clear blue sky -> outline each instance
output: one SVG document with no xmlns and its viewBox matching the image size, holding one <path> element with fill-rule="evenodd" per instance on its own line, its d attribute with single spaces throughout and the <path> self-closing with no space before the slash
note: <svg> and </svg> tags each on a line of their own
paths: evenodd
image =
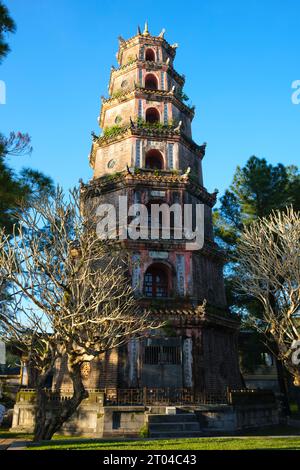
<svg viewBox="0 0 300 470">
<path fill-rule="evenodd" d="M 7 83 L 7 105 L 0 105 L 0 131 L 6 133 L 16 129 L 31 134 L 34 150 L 31 157 L 10 161 L 16 169 L 24 165 L 40 169 L 66 188 L 77 184 L 79 177 L 88 180 L 92 175 L 87 158 L 91 143 L 90 130 L 98 132 L 97 117 L 99 113 L 101 95 L 106 95 L 111 64 L 116 65 L 115 54 L 117 50 L 119 34 L 126 38 L 134 36 L 138 24 L 142 25 L 148 19 L 150 32 L 156 35 L 165 27 L 167 41 L 180 43 L 175 64 L 177 70 L 186 75 L 185 91 L 196 106 L 196 116 L 193 123 L 193 136 L 197 143 L 208 142 L 204 166 L 205 185 L 210 191 L 217 187 L 221 193 L 230 183 L 236 166 L 244 164 L 248 157 L 254 154 L 273 163 L 300 164 L 300 107 L 291 103 L 291 83 L 300 78 L 300 26 L 300 0 L 239 0 L 159 1 L 43 0 L 4 0 L 17 24 L 17 33 L 9 38 L 12 51 L 0 67 L 0 79 Z"/>
</svg>

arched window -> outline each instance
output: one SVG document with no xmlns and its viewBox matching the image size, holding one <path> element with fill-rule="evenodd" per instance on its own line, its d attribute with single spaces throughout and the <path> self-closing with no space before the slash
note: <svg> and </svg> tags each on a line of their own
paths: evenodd
<svg viewBox="0 0 300 470">
<path fill-rule="evenodd" d="M 145 88 L 149 90 L 157 90 L 158 88 L 158 81 L 155 75 L 150 73 L 151 74 L 147 74 L 145 78 Z"/>
<path fill-rule="evenodd" d="M 155 123 L 160 121 L 160 115 L 157 109 L 155 108 L 148 108 L 146 111 L 146 122 L 151 123 Z"/>
<path fill-rule="evenodd" d="M 169 283 L 170 277 L 168 268 L 164 265 L 159 263 L 155 263 L 148 268 L 145 274 L 144 281 L 144 292 L 146 297 L 152 297 L 161 298 L 168 297 L 169 293 Z"/>
<path fill-rule="evenodd" d="M 145 55 L 145 60 L 148 61 L 155 61 L 155 51 L 154 53 L 153 49 L 147 49 Z"/>
<path fill-rule="evenodd" d="M 164 162 L 162 154 L 158 150 L 154 149 L 150 149 L 146 154 L 145 163 L 145 167 L 148 169 L 163 169 L 164 165 Z"/>
</svg>

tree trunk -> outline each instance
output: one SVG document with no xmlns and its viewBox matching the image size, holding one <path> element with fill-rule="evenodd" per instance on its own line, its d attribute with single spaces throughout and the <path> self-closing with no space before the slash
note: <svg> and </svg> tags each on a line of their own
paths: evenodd
<svg viewBox="0 0 300 470">
<path fill-rule="evenodd" d="M 48 399 L 46 392 L 42 385 L 38 385 L 37 390 L 36 405 L 35 416 L 34 439 L 32 439 L 36 442 L 42 440 L 43 433 L 45 425 L 46 419 L 46 411 L 47 407 Z"/>
<path fill-rule="evenodd" d="M 269 339 L 271 345 L 274 349 L 276 358 L 276 365 L 278 381 L 280 392 L 282 396 L 282 410 L 285 416 L 290 416 L 291 412 L 290 407 L 288 394 L 288 390 L 286 380 L 286 370 L 283 363 L 279 358 L 280 356 L 280 352 L 282 345 L 278 339 L 273 336 L 271 340 Z M 274 312 L 276 312 L 276 306 L 277 308 L 275 296 L 270 292 L 269 297 L 270 304 Z"/>
<path fill-rule="evenodd" d="M 49 403 L 45 393 L 46 400 L 40 400 L 40 397 L 37 401 L 37 406 L 42 406 L 41 410 L 37 409 L 36 415 L 38 419 L 36 423 L 36 428 L 34 434 L 34 441 L 51 440 L 54 433 L 58 431 L 65 422 L 72 416 L 79 406 L 83 399 L 88 398 L 88 393 L 85 389 L 82 382 L 80 367 L 81 364 L 74 364 L 76 365 L 69 364 L 69 372 L 73 386 L 73 396 L 68 400 L 60 401 L 59 404 L 58 410 L 51 410 L 50 416 L 46 417 L 46 410 Z"/>
<path fill-rule="evenodd" d="M 281 395 L 282 395 L 282 406 L 283 412 L 285 416 L 290 416 L 291 414 L 287 387 L 285 371 L 284 367 L 282 363 L 279 359 L 276 358 L 276 366 L 278 379 L 278 383 Z"/>
</svg>

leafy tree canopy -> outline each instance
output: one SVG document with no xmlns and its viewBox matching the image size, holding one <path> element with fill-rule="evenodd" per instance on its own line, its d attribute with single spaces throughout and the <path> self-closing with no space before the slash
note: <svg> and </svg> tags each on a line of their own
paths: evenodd
<svg viewBox="0 0 300 470">
<path fill-rule="evenodd" d="M 235 246 L 242 228 L 243 224 L 247 225 L 259 217 L 263 217 L 268 215 L 275 209 L 283 209 L 288 205 L 293 205 L 295 210 L 300 210 L 300 173 L 296 166 L 285 166 L 281 164 L 274 165 L 268 164 L 266 160 L 251 156 L 243 168 L 238 166 L 234 175 L 232 184 L 220 200 L 220 207 L 214 211 L 214 218 L 216 237 L 222 248 L 226 250 L 229 255 L 234 253 Z"/>
<path fill-rule="evenodd" d="M 295 165 L 285 166 L 283 164 L 271 165 L 263 158 L 261 159 L 255 156 L 251 156 L 243 167 L 238 166 L 233 177 L 233 182 L 220 199 L 220 207 L 215 210 L 213 215 L 215 228 L 216 240 L 227 255 L 229 261 L 225 270 L 225 283 L 228 302 L 232 310 L 237 313 L 244 313 L 248 310 L 254 315 L 260 316 L 261 312 L 261 305 L 251 297 L 241 296 L 237 294 L 234 287 L 236 274 L 235 254 L 237 243 L 244 225 L 248 226 L 252 222 L 258 218 L 268 216 L 274 209 L 282 209 L 291 204 L 295 210 L 300 210 L 300 171 Z M 244 316 L 245 322 L 248 317 Z"/>
<path fill-rule="evenodd" d="M 10 50 L 8 43 L 6 41 L 6 37 L 7 33 L 14 33 L 16 29 L 15 23 L 13 19 L 11 18 L 7 7 L 0 0 L 0 64 L 2 60 L 6 55 L 7 55 Z"/>
<path fill-rule="evenodd" d="M 32 198 L 53 193 L 54 188 L 52 180 L 38 171 L 28 168 L 23 168 L 18 175 L 10 167 L 8 161 L 8 156 L 21 157 L 31 152 L 30 137 L 26 134 L 12 132 L 8 138 L 0 134 L 0 227 L 4 227 L 8 232 L 12 231 L 13 225 L 16 221 L 16 210 L 20 204 L 30 204 Z"/>
<path fill-rule="evenodd" d="M 253 156 L 248 159 L 244 167 L 237 167 L 231 186 L 225 192 L 220 201 L 220 207 L 213 212 L 216 240 L 227 255 L 229 261 L 225 269 L 225 284 L 228 303 L 232 312 L 239 314 L 243 321 L 243 326 L 247 331 L 249 324 L 249 313 L 252 317 L 263 318 L 263 309 L 261 303 L 252 296 L 238 293 L 236 289 L 236 282 L 238 278 L 236 258 L 236 249 L 243 227 L 247 226 L 260 217 L 268 216 L 275 209 L 283 209 L 290 205 L 296 210 L 300 210 L 300 175 L 299 170 L 295 165 L 285 166 L 281 164 L 273 165 L 262 159 Z M 247 367 L 254 369 L 258 364 L 256 353 L 257 345 L 249 344 L 243 358 L 247 363 Z M 277 363 L 281 392 L 286 393 L 283 377 L 283 370 L 281 364 Z M 283 407 L 288 410 L 287 398 Z"/>
</svg>

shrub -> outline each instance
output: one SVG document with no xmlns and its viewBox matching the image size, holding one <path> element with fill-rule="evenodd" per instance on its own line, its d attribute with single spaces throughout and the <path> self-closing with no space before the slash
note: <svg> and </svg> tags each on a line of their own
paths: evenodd
<svg viewBox="0 0 300 470">
<path fill-rule="evenodd" d="M 106 127 L 103 131 L 104 138 L 105 137 L 112 137 L 120 133 L 122 129 L 122 126 L 120 126 L 116 124 L 117 125 L 109 126 L 111 127 Z"/>
<path fill-rule="evenodd" d="M 149 437 L 149 430 L 148 423 L 144 424 L 141 428 L 139 432 L 139 436 L 142 438 L 146 438 Z"/>
<path fill-rule="evenodd" d="M 111 96 L 112 99 L 119 98 L 126 94 L 128 91 L 128 89 L 118 89 L 120 90 L 116 90 Z"/>
</svg>

